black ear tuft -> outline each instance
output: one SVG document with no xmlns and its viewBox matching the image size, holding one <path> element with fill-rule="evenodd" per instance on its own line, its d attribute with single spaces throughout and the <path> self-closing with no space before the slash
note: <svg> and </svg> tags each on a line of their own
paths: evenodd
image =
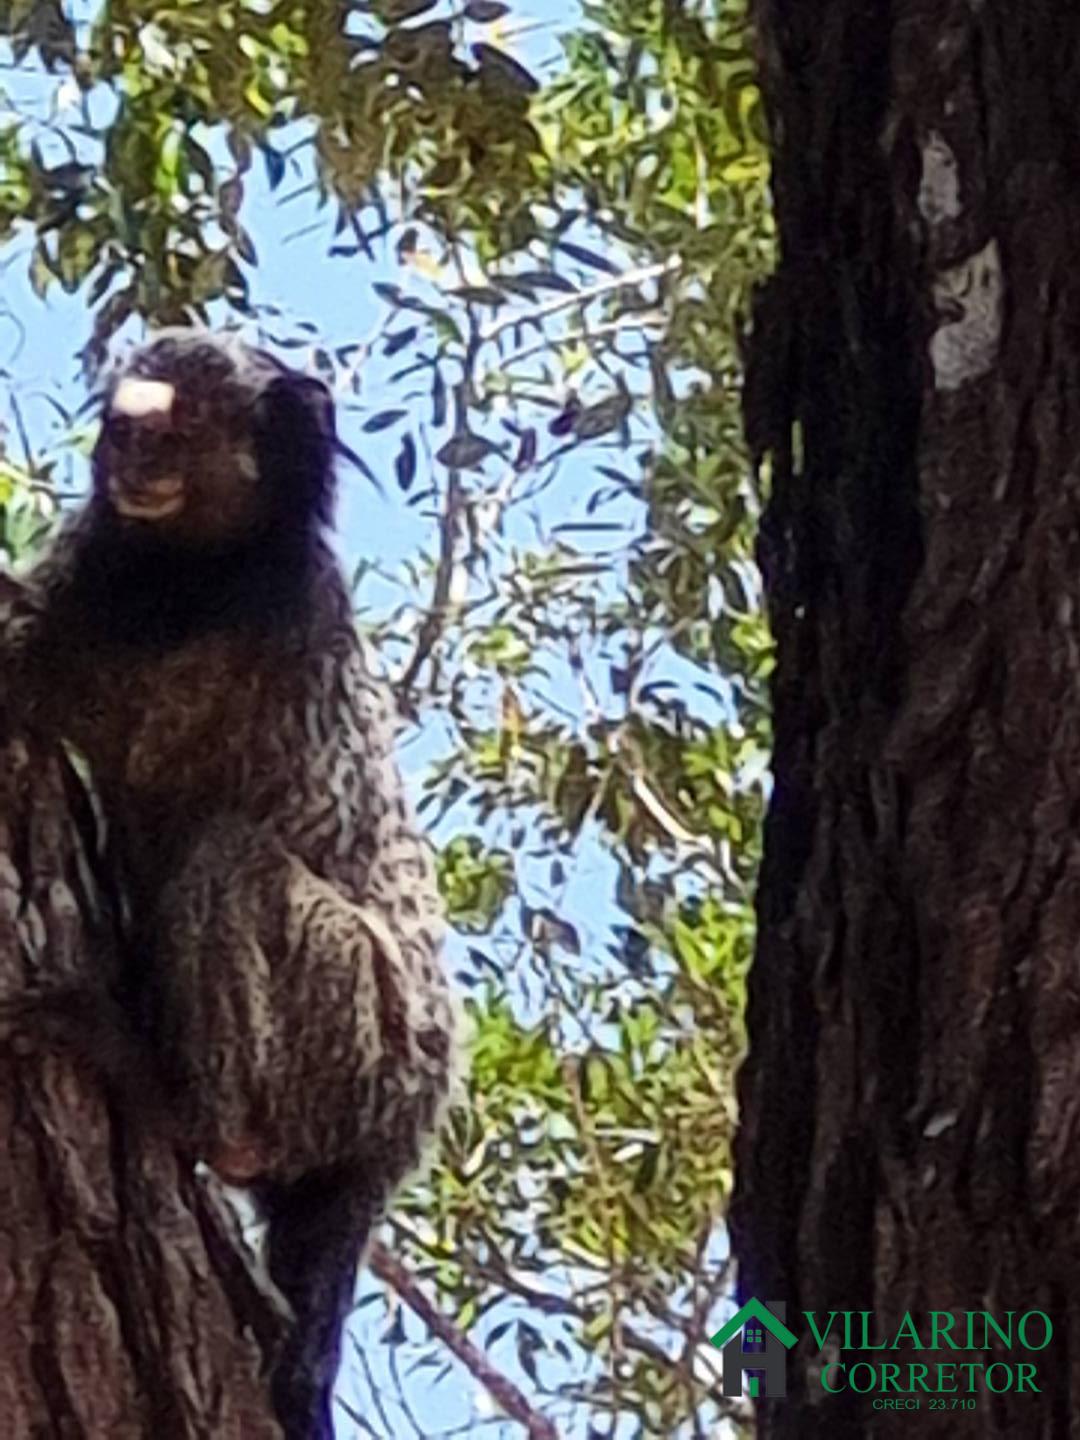
<svg viewBox="0 0 1080 1440">
<path fill-rule="evenodd" d="M 255 441 L 260 477 L 272 487 L 282 514 L 291 514 L 298 521 L 311 518 L 326 525 L 331 522 L 334 494 L 333 460 L 336 447 L 335 409 L 332 394 L 320 380 L 287 370 L 270 381 L 261 394 L 256 407 Z"/>
</svg>

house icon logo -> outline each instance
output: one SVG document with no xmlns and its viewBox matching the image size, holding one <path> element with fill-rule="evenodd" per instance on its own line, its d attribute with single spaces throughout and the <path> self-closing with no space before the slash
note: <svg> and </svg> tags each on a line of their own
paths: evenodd
<svg viewBox="0 0 1080 1440">
<path fill-rule="evenodd" d="M 747 1387 L 750 1397 L 781 1398 L 786 1397 L 786 1351 L 797 1342 L 797 1337 L 784 1323 L 786 1316 L 786 1301 L 770 1301 L 767 1306 L 752 1297 L 711 1338 L 710 1343 L 723 1353 L 722 1391 L 725 1396 L 738 1397 L 743 1393 L 743 1371 L 759 1372 L 765 1377 L 763 1386 L 756 1373 L 748 1376 Z"/>
</svg>

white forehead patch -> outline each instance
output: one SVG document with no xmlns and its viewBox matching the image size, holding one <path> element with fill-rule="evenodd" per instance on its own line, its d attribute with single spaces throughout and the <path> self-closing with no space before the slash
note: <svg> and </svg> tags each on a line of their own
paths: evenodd
<svg viewBox="0 0 1080 1440">
<path fill-rule="evenodd" d="M 166 382 L 130 377 L 120 380 L 112 399 L 110 408 L 113 414 L 119 414 L 135 419 L 153 415 L 164 418 L 170 416 L 175 396 L 175 386 Z"/>
</svg>

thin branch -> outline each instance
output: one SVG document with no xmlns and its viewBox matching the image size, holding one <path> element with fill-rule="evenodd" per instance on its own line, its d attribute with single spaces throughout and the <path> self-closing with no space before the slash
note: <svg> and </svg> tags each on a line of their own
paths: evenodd
<svg viewBox="0 0 1080 1440">
<path fill-rule="evenodd" d="M 551 1420 L 536 1411 L 516 1385 L 494 1367 L 483 1352 L 431 1303 L 414 1278 L 380 1242 L 374 1242 L 368 1265 L 427 1326 L 430 1331 L 457 1357 L 484 1387 L 505 1413 L 524 1427 L 531 1440 L 560 1440 Z"/>
<path fill-rule="evenodd" d="M 9 395 L 9 401 L 15 421 L 17 431 L 24 454 L 24 464 L 27 471 L 30 475 L 34 475 L 37 469 L 33 451 L 21 409 L 14 394 Z"/>
<path fill-rule="evenodd" d="M 488 1250 L 496 1263 L 485 1263 L 470 1252 L 459 1257 L 462 1267 L 471 1278 L 516 1296 L 542 1315 L 573 1317 L 585 1326 L 597 1318 L 597 1308 L 590 1303 L 549 1291 L 537 1289 L 513 1273 L 498 1252 L 490 1235 L 485 1234 Z M 667 1370 L 678 1369 L 678 1361 L 655 1341 L 635 1329 L 620 1317 L 615 1316 L 624 1345 L 639 1352 Z M 410 1242 L 424 1248 L 415 1231 L 396 1217 L 391 1222 L 394 1229 Z M 678 1315 L 669 1315 L 665 1321 L 673 1329 L 685 1334 L 685 1322 Z M 606 1295 L 606 1283 L 602 1278 L 598 1285 L 591 1288 L 601 1290 Z"/>
<path fill-rule="evenodd" d="M 500 369 L 505 370 L 535 355 L 557 348 L 581 342 L 588 342 L 621 332 L 641 330 L 666 324 L 667 318 L 661 311 L 653 310 L 641 315 L 624 315 L 613 321 L 558 336 L 548 337 L 513 354 L 500 362 Z"/>
<path fill-rule="evenodd" d="M 395 687 L 402 708 L 411 709 L 410 695 L 421 669 L 432 653 L 442 634 L 452 609 L 452 590 L 457 558 L 459 519 L 464 502 L 464 492 L 458 471 L 452 470 L 449 475 L 445 501 L 440 522 L 440 546 L 431 604 L 421 623 L 414 651 Z"/>
<path fill-rule="evenodd" d="M 726 880 L 725 872 L 703 837 L 689 830 L 669 811 L 651 788 L 642 772 L 634 766 L 628 772 L 631 792 L 656 823 L 673 842 L 698 860 L 719 879 Z"/>
<path fill-rule="evenodd" d="M 446 494 L 440 525 L 440 547 L 431 604 L 421 624 L 414 652 L 396 686 L 400 707 L 411 711 L 410 694 L 422 667 L 431 655 L 443 632 L 452 609 L 454 580 L 457 562 L 460 519 L 466 499 L 458 468 L 450 468 Z M 467 433 L 467 395 L 469 384 L 469 372 L 466 367 L 465 377 L 454 388 L 454 435 Z"/>
<path fill-rule="evenodd" d="M 678 256 L 671 256 L 665 261 L 622 273 L 571 294 L 563 294 L 532 309 L 524 314 L 517 313 L 489 326 L 479 337 L 481 345 L 490 342 L 506 331 L 527 323 L 537 322 L 563 310 L 585 305 L 602 295 L 624 287 L 636 285 L 679 269 L 683 263 Z"/>
<path fill-rule="evenodd" d="M 411 1428 L 418 1440 L 430 1440 L 413 1413 L 407 1398 L 405 1381 L 400 1373 L 398 1359 L 398 1347 L 388 1344 L 386 1358 L 388 1366 L 397 1388 L 396 1400 Z"/>
<path fill-rule="evenodd" d="M 351 1337 L 353 1350 L 363 1368 L 372 1402 L 387 1436 L 393 1432 L 393 1427 L 382 1400 L 379 1387 L 365 1351 L 357 1342 L 355 1337 Z M 336 1401 L 353 1422 L 358 1424 L 372 1436 L 376 1435 L 374 1428 L 338 1396 Z"/>
<path fill-rule="evenodd" d="M 335 396 L 344 396 L 351 387 L 355 378 L 369 359 L 377 343 L 382 339 L 397 313 L 391 308 L 385 311 L 366 337 L 357 343 L 355 356 L 342 372 L 334 387 Z M 317 347 L 314 343 L 311 348 L 315 351 Z"/>
</svg>

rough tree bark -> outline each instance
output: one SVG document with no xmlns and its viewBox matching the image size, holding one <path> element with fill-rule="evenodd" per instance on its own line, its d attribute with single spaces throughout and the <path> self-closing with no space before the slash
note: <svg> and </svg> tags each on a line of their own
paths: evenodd
<svg viewBox="0 0 1080 1440">
<path fill-rule="evenodd" d="M 111 1110 L 95 1076 L 45 1041 L 10 1041 L 0 1046 L 0 1429 L 7 1440 L 277 1440 L 281 1432 L 270 1412 L 263 1357 L 275 1340 L 273 1315 L 252 1288 L 212 1196 L 153 1134 Z M 0 1000 L 18 999 L 30 987 L 105 982 L 115 958 L 108 907 L 94 867 L 92 826 L 77 782 L 62 758 L 9 729 L 0 714 Z"/>
<path fill-rule="evenodd" d="M 779 655 L 775 679 L 775 778 L 761 879 L 732 1226 L 744 1293 L 800 1310 L 867 1309 L 895 1322 L 904 1311 L 1042 1309 L 1056 1331 L 1039 1367 L 1041 1396 L 979 1393 L 974 1413 L 884 1413 L 850 1392 L 827 1397 L 806 1364 L 788 1362 L 788 1399 L 759 1405 L 759 1434 L 770 1436 L 1080 1436 L 1080 452 L 1080 9 L 1046 0 L 759 0 L 755 20 L 773 136 L 780 264 L 755 311 L 745 406 L 752 449 L 772 455 L 773 494 L 759 547 Z"/>
</svg>

